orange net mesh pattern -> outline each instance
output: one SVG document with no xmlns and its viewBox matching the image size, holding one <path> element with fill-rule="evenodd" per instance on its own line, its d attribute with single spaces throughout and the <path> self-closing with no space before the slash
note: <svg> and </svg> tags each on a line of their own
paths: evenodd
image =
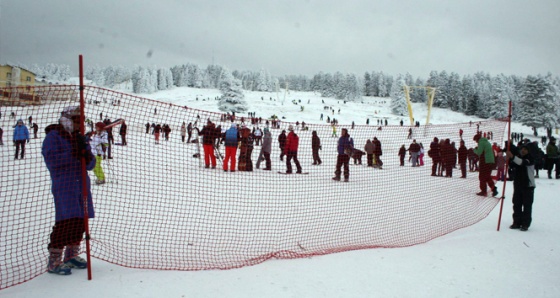
<svg viewBox="0 0 560 298">
<path fill-rule="evenodd" d="M 475 147 L 473 136 L 477 131 L 492 132 L 492 142 L 502 145 L 506 121 L 490 121 L 414 127 L 404 126 L 338 126 L 335 138 L 332 126 L 324 124 L 307 124 L 307 130 L 292 123 L 281 123 L 278 129 L 268 125 L 272 136 L 271 171 L 263 171 L 265 161 L 256 167 L 262 145 L 253 145 L 250 161 L 252 171 L 239 171 L 240 153 L 245 147 L 237 149 L 238 165 L 235 172 L 223 170 L 224 143 L 214 148 L 218 166 L 206 168 L 202 140 L 194 128 L 188 143 L 188 132 L 182 141 L 181 123 L 202 129 L 208 119 L 225 129 L 230 128 L 232 122 L 221 114 L 156 101 L 95 87 L 85 87 L 86 132 L 92 130 L 95 123 L 107 119 L 124 119 L 127 126 L 125 146 L 119 133 L 121 124 L 113 126 L 110 158 L 101 161 L 106 184 L 96 185 L 94 172 L 88 172 L 96 215 L 90 222 L 92 257 L 127 267 L 172 270 L 228 269 L 257 264 L 271 258 L 297 258 L 365 248 L 409 246 L 422 243 L 475 223 L 486 217 L 498 202 L 498 198 L 477 196 L 479 189 L 478 173 L 468 171 L 464 180 L 457 159 L 443 157 L 453 163 L 452 178 L 432 174 L 432 160 L 427 154 L 434 137 L 455 142 L 458 150 L 461 130 L 467 148 Z M 45 126 L 56 123 L 65 106 L 78 105 L 78 86 L 49 86 L 4 91 L 1 124 L 4 132 L 1 150 L 0 213 L 0 289 L 22 283 L 46 271 L 49 238 L 55 219 L 51 179 L 41 152 Z M 286 155 L 281 162 L 278 135 L 292 124 L 299 139 L 297 157 L 304 173 L 288 175 L 278 174 L 286 171 Z M 347 128 L 356 148 L 350 158 L 349 183 L 333 180 L 338 153 L 337 144 L 342 128 Z M 30 142 L 26 144 L 24 158 L 16 160 L 12 140 L 13 126 L 21 117 L 30 132 Z M 398 150 L 403 146 L 408 149 L 414 139 L 424 147 L 423 163 L 413 168 L 408 150 L 402 167 Z M 364 145 L 375 137 L 381 142 L 381 160 L 369 167 Z M 313 165 L 312 131 L 316 131 L 320 141 L 320 165 Z M 170 126 L 168 139 L 163 131 L 157 144 L 151 123 Z M 254 126 L 245 114 L 244 121 L 249 129 L 257 126 L 264 129 L 266 119 Z M 17 91 L 27 94 L 24 99 L 18 99 Z M 14 102 L 26 102 L 27 106 L 13 106 Z M 39 127 L 34 139 L 33 123 Z M 239 114 L 233 122 L 242 125 Z"/>
</svg>

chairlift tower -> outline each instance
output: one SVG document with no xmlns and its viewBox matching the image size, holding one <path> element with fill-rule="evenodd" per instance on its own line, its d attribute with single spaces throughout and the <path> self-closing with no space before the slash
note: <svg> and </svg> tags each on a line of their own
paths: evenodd
<svg viewBox="0 0 560 298">
<path fill-rule="evenodd" d="M 428 107 L 428 111 L 426 121 L 426 123 L 424 124 L 428 125 L 430 121 L 431 114 L 431 110 L 433 105 L 433 100 L 435 95 L 436 89 L 435 87 L 423 86 L 410 86 L 404 85 L 403 88 L 405 93 L 409 115 L 411 125 L 414 125 L 414 119 L 410 96 L 414 89 L 422 89 L 427 93 L 428 101 L 427 103 Z"/>
</svg>

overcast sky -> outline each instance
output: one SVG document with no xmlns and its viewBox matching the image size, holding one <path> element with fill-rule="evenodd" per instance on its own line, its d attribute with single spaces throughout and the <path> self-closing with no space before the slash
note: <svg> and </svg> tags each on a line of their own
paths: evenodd
<svg viewBox="0 0 560 298">
<path fill-rule="evenodd" d="M 319 72 L 349 72 L 361 75 L 366 71 L 381 71 L 392 74 L 407 73 L 426 78 L 431 70 L 453 71 L 463 75 L 480 71 L 518 75 L 560 73 L 560 0 L 362 0 L 245 0 L 196 1 L 182 0 L 0 0 L 0 63 L 8 62 L 29 64 L 64 63 L 77 70 L 78 55 L 83 54 L 85 64 L 114 65 L 155 65 L 165 67 L 191 62 L 204 67 L 214 62 L 234 70 L 255 70 L 266 69 L 273 75 L 296 74 L 312 75 Z"/>
</svg>

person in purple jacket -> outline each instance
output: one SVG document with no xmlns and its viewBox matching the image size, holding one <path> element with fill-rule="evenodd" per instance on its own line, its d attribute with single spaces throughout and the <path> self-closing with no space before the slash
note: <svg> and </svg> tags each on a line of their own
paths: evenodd
<svg viewBox="0 0 560 298">
<path fill-rule="evenodd" d="M 90 180 L 88 175 L 82 176 L 81 159 L 85 158 L 87 170 L 92 170 L 96 162 L 86 138 L 79 133 L 80 123 L 80 116 L 79 107 L 65 107 L 58 124 L 49 125 L 45 130 L 47 135 L 42 146 L 42 154 L 47 167 L 50 173 L 52 186 L 51 190 L 54 196 L 55 216 L 55 224 L 50 235 L 50 242 L 48 246 L 49 255 L 47 271 L 54 274 L 65 275 L 71 274 L 71 268 L 77 268 L 82 269 L 87 267 L 86 261 L 78 255 L 80 251 L 80 245 L 85 231 L 84 216 L 83 188 L 82 184 L 85 177 L 88 196 L 87 200 L 88 218 L 94 218 L 94 211 L 90 187 Z"/>
</svg>

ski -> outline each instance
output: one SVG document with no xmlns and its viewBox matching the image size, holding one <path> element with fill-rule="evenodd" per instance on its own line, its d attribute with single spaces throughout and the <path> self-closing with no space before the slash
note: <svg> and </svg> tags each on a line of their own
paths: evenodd
<svg viewBox="0 0 560 298">
<path fill-rule="evenodd" d="M 295 175 L 300 174 L 300 175 L 303 174 L 309 174 L 309 172 L 295 173 L 289 173 L 278 171 L 279 174 L 289 175 L 293 174 L 297 174 Z"/>
</svg>

